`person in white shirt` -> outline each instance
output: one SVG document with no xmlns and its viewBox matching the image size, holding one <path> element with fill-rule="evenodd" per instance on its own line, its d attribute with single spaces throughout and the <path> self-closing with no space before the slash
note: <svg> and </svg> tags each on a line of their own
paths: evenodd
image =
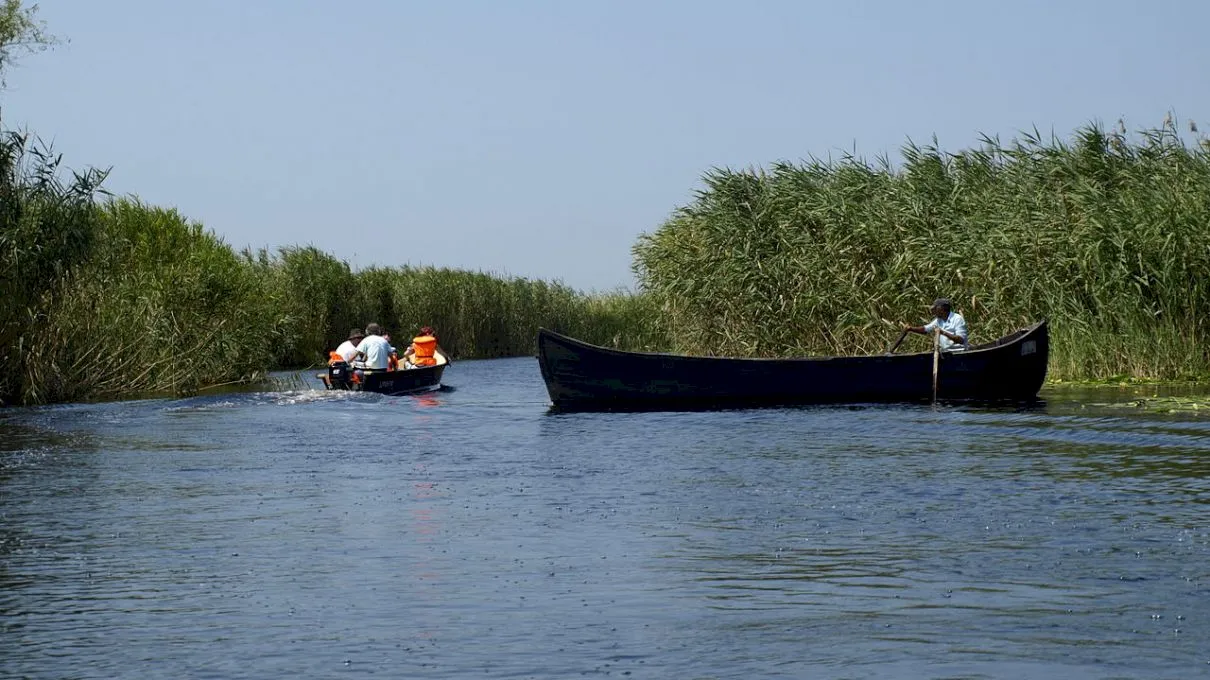
<svg viewBox="0 0 1210 680">
<path fill-rule="evenodd" d="M 376 323 L 371 323 L 366 326 L 366 335 L 356 347 L 355 359 L 360 360 L 355 366 L 367 372 L 375 372 L 388 370 L 390 354 L 392 350 L 390 343 L 383 337 L 383 329 Z"/>
<path fill-rule="evenodd" d="M 952 310 L 952 302 L 946 298 L 939 298 L 933 302 L 931 310 L 935 318 L 927 324 L 922 326 L 905 326 L 904 331 L 928 335 L 939 330 L 940 336 L 940 349 L 944 351 L 959 351 L 967 348 L 968 333 L 964 318 L 957 312 Z"/>
<path fill-rule="evenodd" d="M 347 340 L 342 343 L 335 351 L 345 362 L 351 364 L 357 353 L 357 346 L 366 335 L 359 329 L 352 329 Z"/>
</svg>

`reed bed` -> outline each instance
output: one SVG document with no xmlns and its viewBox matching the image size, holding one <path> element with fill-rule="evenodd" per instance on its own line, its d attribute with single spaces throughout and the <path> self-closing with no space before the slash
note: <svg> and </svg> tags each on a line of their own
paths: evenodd
<svg viewBox="0 0 1210 680">
<path fill-rule="evenodd" d="M 436 267 L 372 267 L 353 272 L 348 265 L 313 248 L 284 248 L 276 257 L 263 253 L 254 258 L 266 271 L 277 307 L 288 319 L 274 366 L 295 367 L 322 363 L 328 352 L 346 338 L 349 330 L 375 322 L 384 327 L 397 345 L 407 344 L 423 325 L 435 328 L 442 347 L 456 358 L 489 358 L 535 354 L 536 331 L 540 326 L 575 334 L 609 346 L 640 349 L 666 346 L 667 342 L 653 328 L 658 319 L 643 297 L 621 293 L 586 295 L 560 283 Z"/>
<path fill-rule="evenodd" d="M 104 171 L 92 170 L 71 173 L 70 179 L 64 179 L 60 170 L 61 156 L 28 134 L 2 130 L 0 134 L 0 364 L 6 368 L 0 372 L 0 405 L 18 400 L 22 391 L 22 373 L 27 367 L 26 356 L 28 349 L 39 342 L 33 333 L 42 311 L 54 295 L 55 283 L 91 256 L 94 247 L 97 217 L 93 208 L 93 198 L 105 176 Z"/>
<path fill-rule="evenodd" d="M 1170 119 L 1162 127 L 1128 135 L 1123 125 L 1109 131 L 1092 123 L 1066 141 L 1029 133 L 1008 143 L 985 137 L 979 147 L 950 154 L 933 145 L 905 145 L 900 164 L 851 156 L 745 170 L 718 169 L 706 175 L 703 189 L 655 232 L 641 236 L 633 251 L 641 289 L 659 307 L 666 333 L 678 351 L 719 355 L 770 356 L 882 352 L 903 322 L 921 323 L 933 297 L 951 297 L 969 322 L 974 342 L 985 341 L 1044 317 L 1052 320 L 1052 378 L 1090 379 L 1120 376 L 1154 379 L 1179 379 L 1210 374 L 1205 315 L 1210 306 L 1210 163 L 1206 140 L 1188 144 Z"/>
<path fill-rule="evenodd" d="M 31 404 L 169 393 L 188 394 L 214 386 L 264 379 L 266 370 L 320 364 L 351 329 L 375 321 L 394 331 L 397 345 L 407 342 L 421 326 L 435 326 L 445 349 L 458 358 L 510 356 L 534 353 L 537 327 L 548 326 L 617 347 L 650 347 L 661 342 L 645 298 L 620 294 L 586 296 L 561 284 L 437 268 L 371 268 L 355 272 L 346 264 L 309 245 L 236 253 L 212 233 L 175 212 L 150 206 L 131 198 L 102 200 L 105 171 L 64 172 L 60 156 L 28 135 L 0 129 L 0 366 L 0 404 Z M 0 91 L 5 71 L 19 53 L 38 51 L 56 42 L 36 16 L 36 6 L 25 8 L 19 0 L 0 1 Z"/>
<path fill-rule="evenodd" d="M 12 361 L 1 402 L 33 404 L 163 394 L 191 394 L 211 387 L 264 379 L 268 370 L 319 365 L 350 331 L 376 321 L 393 333 L 396 344 L 405 344 L 422 325 L 435 326 L 444 348 L 457 359 L 533 355 L 537 328 L 546 326 L 613 346 L 638 348 L 659 343 L 645 325 L 653 317 L 641 298 L 622 294 L 587 296 L 561 284 L 439 268 L 371 268 L 354 272 L 347 264 L 310 246 L 237 253 L 208 230 L 177 213 L 125 198 L 95 203 L 84 195 L 79 249 L 48 264 L 13 251 L 7 255 L 23 276 L 9 276 L 0 283 L 23 295 L 5 296 L 2 307 L 7 331 L 2 349 Z M 63 216 L 44 211 L 48 231 Z M 6 227 L 2 237 L 12 241 L 24 231 Z"/>
<path fill-rule="evenodd" d="M 1210 142 L 1187 143 L 1171 121 L 1161 127 L 1131 135 L 1090 124 L 1065 141 L 1032 134 L 1005 144 L 988 137 L 979 148 L 952 153 L 909 143 L 898 162 L 852 158 L 775 164 L 766 169 L 711 171 L 696 199 L 633 247 L 641 291 L 586 295 L 560 283 L 433 267 L 374 267 L 358 270 L 310 245 L 238 253 L 212 233 L 177 213 L 127 198 L 98 200 L 105 172 L 92 170 L 61 179 L 58 155 L 13 132 L 0 136 L 0 353 L 7 369 L 0 377 L 0 403 L 43 403 L 152 394 L 186 394 L 234 382 L 262 380 L 268 370 L 318 365 L 352 328 L 380 322 L 401 346 L 423 325 L 435 327 L 442 346 L 457 359 L 532 355 L 538 327 L 547 327 L 602 345 L 626 349 L 746 356 L 880 353 L 904 322 L 920 323 L 932 297 L 953 297 L 979 343 L 1044 317 L 1052 320 L 1052 379 L 1177 379 L 1210 375 L 1206 314 L 1210 298 Z"/>
<path fill-rule="evenodd" d="M 97 207 L 97 241 L 90 258 L 60 277 L 40 301 L 31 330 L 32 342 L 26 344 L 23 402 L 34 403 L 116 397 L 147 393 L 191 393 L 210 386 L 259 378 L 271 364 L 273 342 L 281 337 L 281 315 L 264 295 L 257 276 L 224 242 L 173 211 L 151 207 L 123 198 Z"/>
</svg>

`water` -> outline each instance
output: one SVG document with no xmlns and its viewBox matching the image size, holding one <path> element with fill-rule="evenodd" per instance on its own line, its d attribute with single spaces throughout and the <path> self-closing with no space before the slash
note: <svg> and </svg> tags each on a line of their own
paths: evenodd
<svg viewBox="0 0 1210 680">
<path fill-rule="evenodd" d="M 280 391 L 0 411 L 0 678 L 260 678 L 297 677 L 520 678 L 1131 678 L 1210 678 L 1210 418 L 1205 411 L 1158 412 L 1126 407 L 1119 391 L 1046 393 L 1046 406 L 1024 411 L 918 406 L 829 407 L 699 413 L 552 414 L 533 358 L 455 363 L 445 376 L 454 389 L 419 397 L 326 393 L 299 386 Z"/>
</svg>

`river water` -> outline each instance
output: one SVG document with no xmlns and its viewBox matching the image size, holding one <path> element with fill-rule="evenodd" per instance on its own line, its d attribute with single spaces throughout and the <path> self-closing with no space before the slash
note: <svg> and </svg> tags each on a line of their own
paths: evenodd
<svg viewBox="0 0 1210 680">
<path fill-rule="evenodd" d="M 1210 418 L 1204 410 L 1135 408 L 1122 391 L 1044 391 L 1045 404 L 1028 409 L 910 406 L 824 407 L 694 413 L 564 414 L 551 413 L 535 359 L 457 362 L 446 371 L 447 390 L 415 398 L 323 392 L 299 381 L 272 391 L 0 411 L 0 678 L 575 678 L 1210 678 Z"/>
</svg>

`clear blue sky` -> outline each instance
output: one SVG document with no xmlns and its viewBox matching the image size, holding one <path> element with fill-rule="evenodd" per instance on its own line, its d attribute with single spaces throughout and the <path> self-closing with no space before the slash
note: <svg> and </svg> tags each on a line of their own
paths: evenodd
<svg viewBox="0 0 1210 680">
<path fill-rule="evenodd" d="M 638 234 L 655 230 L 677 206 L 688 203 L 708 168 L 759 166 L 851 149 L 870 157 L 936 134 L 944 149 L 973 145 L 980 131 L 1008 138 L 1033 126 L 1065 136 L 1085 122 L 1126 120 L 1131 129 L 1157 126 L 1170 109 L 1179 119 L 1209 120 L 1210 3 L 1169 1 L 857 2 L 661 0 L 516 0 L 444 2 L 293 0 L 43 0 L 39 15 L 70 44 L 21 60 L 0 97 L 6 127 L 23 126 L 54 142 L 70 167 L 113 166 L 108 189 L 181 210 L 237 247 L 312 244 L 354 265 L 434 265 L 553 280 L 590 292 L 634 286 L 630 250 Z"/>
</svg>

